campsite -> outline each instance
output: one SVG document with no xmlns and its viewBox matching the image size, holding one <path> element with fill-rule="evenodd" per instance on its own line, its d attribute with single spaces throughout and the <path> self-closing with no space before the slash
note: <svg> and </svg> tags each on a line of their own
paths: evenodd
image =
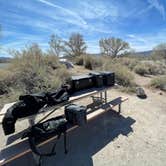
<svg viewBox="0 0 166 166">
<path fill-rule="evenodd" d="M 91 1 L 87 0 L 71 2 L 47 0 L 22 1 L 21 0 L 0 2 L 0 48 L 0 166 L 15 166 L 19 165 L 30 166 L 111 166 L 164 166 L 166 162 L 166 43 L 165 33 L 166 3 L 162 0 L 131 1 L 97 0 Z"/>
</svg>

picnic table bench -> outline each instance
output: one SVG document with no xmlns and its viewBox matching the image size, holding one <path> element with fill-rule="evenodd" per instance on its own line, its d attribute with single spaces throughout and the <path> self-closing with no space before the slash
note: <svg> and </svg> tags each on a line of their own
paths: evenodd
<svg viewBox="0 0 166 166">
<path fill-rule="evenodd" d="M 87 121 L 89 121 L 93 119 L 97 116 L 101 114 L 106 110 L 108 110 L 112 109 L 116 106 L 120 107 L 119 108 L 119 114 L 121 111 L 121 104 L 125 101 L 129 99 L 125 97 L 119 97 L 109 102 L 107 102 L 108 100 L 107 95 L 107 91 L 111 89 L 112 88 L 95 88 L 88 91 L 84 91 L 76 93 L 71 97 L 69 101 L 56 105 L 54 108 L 50 109 L 50 110 L 46 108 L 46 110 L 42 109 L 39 113 L 40 114 L 46 111 L 49 113 L 39 120 L 39 122 L 41 122 L 52 114 L 59 108 L 66 105 L 67 104 L 72 103 L 79 100 L 83 99 L 87 97 L 92 97 L 92 99 L 95 99 L 95 95 L 99 94 L 98 100 L 101 100 L 101 107 L 99 107 L 94 111 L 87 112 Z M 1 150 L 0 157 L 0 165 L 3 165 L 12 162 L 12 161 L 21 157 L 31 152 L 32 152 L 29 146 L 27 138 L 21 140 L 13 145 L 7 146 L 3 149 Z M 57 138 L 57 136 L 53 136 L 47 140 L 40 143 L 38 146 L 39 147 L 43 146 Z M 70 126 L 67 131 L 68 132 L 78 127 L 77 125 L 73 126 Z M 4 108 L 2 113 L 1 111 L 0 114 L 1 119 L 2 119 L 5 113 L 5 109 Z M 33 116 L 29 116 L 28 118 L 33 118 Z M 5 107 L 7 108 L 10 106 L 8 105 Z"/>
</svg>

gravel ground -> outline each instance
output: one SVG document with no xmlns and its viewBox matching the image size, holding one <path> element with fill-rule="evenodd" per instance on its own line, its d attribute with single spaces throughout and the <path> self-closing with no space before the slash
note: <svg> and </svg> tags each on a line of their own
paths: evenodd
<svg viewBox="0 0 166 166">
<path fill-rule="evenodd" d="M 136 76 L 137 83 L 141 86 L 143 86 L 147 95 L 147 99 L 138 99 L 135 95 L 131 95 L 120 92 L 116 89 L 109 91 L 108 96 L 110 100 L 120 96 L 124 96 L 130 99 L 122 104 L 122 112 L 120 116 L 116 113 L 117 108 L 113 111 L 108 111 L 92 120 L 84 127 L 78 128 L 72 131 L 68 135 L 68 148 L 69 152 L 66 156 L 63 151 L 63 137 L 58 141 L 56 149 L 57 154 L 56 156 L 43 159 L 42 166 L 111 166 L 165 166 L 166 164 L 166 93 L 162 92 L 161 96 L 160 91 L 152 90 L 146 88 L 151 79 L 150 77 L 141 77 L 137 75 Z M 9 166 L 22 165 L 26 166 L 35 165 L 34 161 L 32 158 L 32 154 L 28 154 L 20 159 L 10 163 Z M 2 136 L 0 140 L 0 147 L 2 148 L 6 146 L 6 144 L 15 144 L 18 140 L 13 139 L 13 137 L 3 137 L 2 130 L 0 127 L 0 135 Z M 26 128 L 29 124 L 28 119 L 23 121 L 17 122 L 16 131 L 18 133 L 24 128 Z M 78 66 L 72 70 L 73 74 L 81 73 L 87 73 L 88 71 Z M 86 105 L 92 101 L 88 98 L 76 103 Z M 63 113 L 63 109 L 56 111 L 56 115 Z M 46 151 L 51 147 L 51 142 L 47 149 L 42 149 Z M 37 116 L 35 120 L 41 119 L 41 116 Z"/>
<path fill-rule="evenodd" d="M 147 99 L 140 99 L 135 96 L 122 93 L 115 89 L 110 91 L 109 92 L 109 98 L 112 99 L 119 96 L 124 96 L 129 97 L 129 100 L 122 104 L 122 111 L 121 116 L 118 116 L 115 111 L 110 111 L 106 112 L 90 122 L 84 127 L 78 128 L 72 131 L 68 135 L 68 145 L 69 153 L 66 155 L 64 155 L 63 150 L 63 139 L 61 138 L 57 145 L 56 151 L 57 153 L 56 157 L 44 158 L 43 161 L 43 165 L 47 165 L 52 166 L 56 165 L 59 166 L 64 166 L 68 165 L 73 166 L 119 166 L 141 166 L 162 166 L 166 165 L 166 99 L 166 95 L 164 92 L 161 96 L 158 91 L 151 92 L 153 91 L 146 89 L 145 90 L 147 94 Z M 11 166 L 20 164 L 29 165 L 33 165 L 32 158 L 31 154 L 22 158 L 21 160 L 10 163 Z M 78 104 L 87 104 L 90 99 L 86 99 Z"/>
</svg>

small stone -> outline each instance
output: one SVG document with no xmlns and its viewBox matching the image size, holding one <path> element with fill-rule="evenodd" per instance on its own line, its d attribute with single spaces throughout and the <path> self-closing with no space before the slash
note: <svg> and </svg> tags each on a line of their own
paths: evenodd
<svg viewBox="0 0 166 166">
<path fill-rule="evenodd" d="M 163 95 L 162 91 L 161 93 L 160 91 L 159 95 Z"/>
</svg>

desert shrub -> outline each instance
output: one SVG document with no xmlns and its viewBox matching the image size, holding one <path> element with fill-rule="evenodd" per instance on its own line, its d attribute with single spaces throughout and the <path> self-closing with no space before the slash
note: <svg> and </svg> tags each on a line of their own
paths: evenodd
<svg viewBox="0 0 166 166">
<path fill-rule="evenodd" d="M 84 57 L 84 67 L 91 70 L 94 69 L 95 69 L 102 66 L 103 64 L 103 59 L 99 57 L 95 56 L 87 55 Z"/>
<path fill-rule="evenodd" d="M 115 72 L 116 78 L 116 82 L 120 85 L 127 87 L 134 87 L 135 85 L 134 80 L 134 76 L 132 72 L 125 66 L 123 66 L 119 63 L 120 64 L 116 63 L 112 62 L 114 61 L 107 61 L 107 63 L 105 63 L 102 69 L 104 70 L 108 70 L 108 71 L 110 70 Z"/>
<path fill-rule="evenodd" d="M 88 69 L 92 70 L 93 68 L 93 60 L 94 58 L 90 56 L 86 56 L 85 58 L 84 56 L 84 66 L 87 70 Z"/>
<path fill-rule="evenodd" d="M 158 62 L 154 61 L 143 61 L 139 63 L 135 66 L 134 70 L 137 74 L 142 75 L 147 75 L 145 74 L 154 75 L 158 75 L 165 74 L 166 72 L 166 66 L 164 65 L 165 64 L 159 61 Z"/>
<path fill-rule="evenodd" d="M 79 56 L 75 58 L 75 64 L 83 66 L 82 65 L 84 64 L 84 60 L 83 56 Z"/>
<path fill-rule="evenodd" d="M 60 65 L 58 57 L 56 56 L 46 54 L 45 56 L 44 54 L 43 61 L 43 65 L 45 65 L 49 67 L 54 70 L 60 67 Z"/>
<path fill-rule="evenodd" d="M 147 63 L 144 64 L 147 66 L 148 70 L 148 74 L 154 75 L 161 74 L 162 73 L 161 69 L 162 70 L 157 64 Z"/>
<path fill-rule="evenodd" d="M 114 71 L 116 75 L 116 82 L 120 85 L 126 87 L 127 90 L 125 91 L 131 92 L 135 91 L 135 87 L 136 85 L 134 81 L 134 76 L 132 72 L 129 68 L 128 66 L 130 63 L 128 59 L 127 58 L 122 62 L 123 59 L 121 58 L 112 58 L 104 56 L 99 57 L 87 55 L 86 56 L 82 56 L 84 57 L 80 59 L 82 60 L 83 58 L 84 63 L 84 67 L 91 70 L 99 70 Z M 134 59 L 131 63 L 134 63 L 130 66 L 135 66 L 133 65 L 136 63 Z M 133 67 L 129 67 L 131 68 Z"/>
<path fill-rule="evenodd" d="M 141 63 L 140 63 L 136 65 L 134 69 L 135 73 L 136 73 L 143 76 L 147 74 L 149 74 L 149 69 L 145 64 Z"/>
<path fill-rule="evenodd" d="M 120 63 L 123 65 L 124 65 L 130 69 L 131 70 L 135 69 L 133 68 L 140 62 L 135 58 L 121 57 L 123 58 L 118 58 Z"/>
<path fill-rule="evenodd" d="M 165 64 L 159 61 L 150 61 L 145 63 L 147 66 L 149 70 L 149 74 L 154 75 L 161 75 L 166 73 L 166 68 Z"/>
<path fill-rule="evenodd" d="M 13 82 L 12 73 L 10 71 L 6 70 L 0 70 L 0 95 L 6 94 L 10 92 L 11 88 L 10 88 Z"/>
<path fill-rule="evenodd" d="M 91 62 L 92 64 L 92 68 L 94 69 L 99 68 L 103 65 L 104 61 L 104 59 L 99 57 L 93 57 Z"/>
<path fill-rule="evenodd" d="M 155 78 L 151 80 L 150 86 L 154 88 L 160 89 L 161 90 L 166 91 L 166 76 L 161 76 L 156 78 Z"/>
<path fill-rule="evenodd" d="M 95 56 L 87 55 L 81 55 L 83 56 L 79 56 L 75 58 L 75 63 L 78 65 L 82 65 L 87 69 L 92 70 L 98 67 L 102 66 L 102 61 L 101 60 L 103 59 Z"/>
<path fill-rule="evenodd" d="M 118 83 L 123 86 L 130 87 L 128 86 L 133 86 L 134 84 L 133 79 L 134 81 L 134 76 L 133 75 L 127 68 L 123 67 L 119 68 L 121 69 L 115 69 L 117 82 Z"/>
<path fill-rule="evenodd" d="M 58 57 L 44 54 L 40 48 L 36 45 L 32 45 L 20 51 L 12 52 L 14 53 L 14 57 L 9 68 L 10 71 L 12 71 L 12 75 L 7 79 L 1 81 L 4 83 L 15 89 L 17 89 L 23 92 L 24 93 L 32 93 L 40 91 L 45 91 L 59 87 L 61 83 L 63 83 L 65 80 L 69 75 L 65 67 L 59 63 Z"/>
<path fill-rule="evenodd" d="M 121 86 L 119 90 L 122 92 L 129 93 L 136 93 L 136 86 L 129 86 L 127 87 Z"/>
<path fill-rule="evenodd" d="M 2 95 L 6 93 L 8 93 L 8 88 L 3 80 L 0 80 L 0 95 Z"/>
</svg>

